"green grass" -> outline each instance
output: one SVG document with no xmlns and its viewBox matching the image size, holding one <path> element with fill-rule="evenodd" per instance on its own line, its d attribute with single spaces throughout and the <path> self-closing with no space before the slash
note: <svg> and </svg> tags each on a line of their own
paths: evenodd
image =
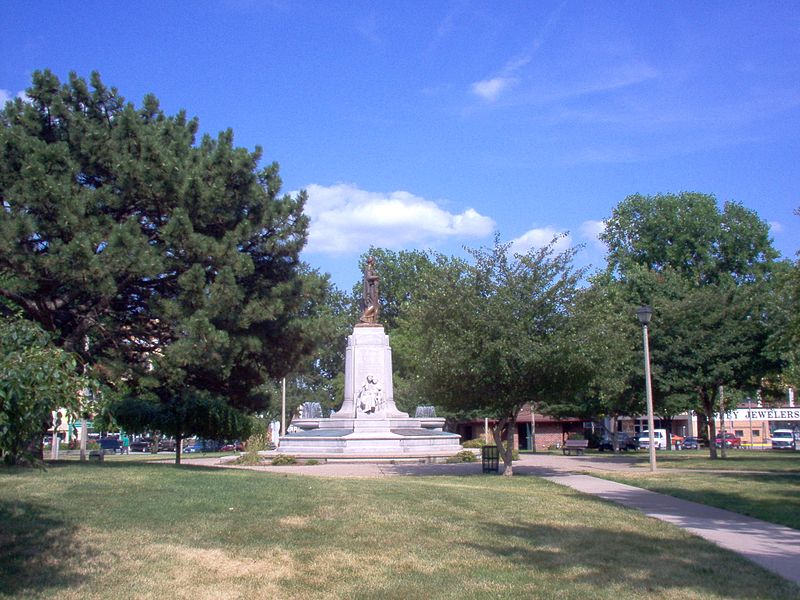
<svg viewBox="0 0 800 600">
<path fill-rule="evenodd" d="M 405 477 L 374 479 L 336 479 L 127 461 L 100 464 L 60 463 L 45 471 L 0 469 L 0 598 L 50 599 L 115 598 L 235 599 L 240 598 L 501 598 L 626 599 L 649 595 L 660 599 L 785 598 L 800 596 L 800 589 L 753 564 L 674 527 L 533 477 Z"/>
<path fill-rule="evenodd" d="M 730 470 L 723 472 L 699 469 L 693 472 L 660 469 L 655 473 L 609 472 L 599 475 L 608 479 L 735 512 L 800 530 L 800 474 L 783 472 L 762 473 Z"/>
<path fill-rule="evenodd" d="M 731 449 L 727 450 L 727 458 L 710 459 L 706 448 L 702 450 L 663 451 L 657 452 L 657 468 L 672 469 L 694 469 L 732 471 L 758 471 L 792 473 L 800 474 L 800 452 L 735 450 Z M 646 450 L 633 453 L 628 453 L 623 456 L 635 457 L 636 464 L 646 466 L 650 463 Z"/>
<path fill-rule="evenodd" d="M 144 462 L 149 461 L 174 462 L 175 458 L 175 452 L 162 452 L 154 454 L 149 452 L 143 453 L 138 452 L 126 454 L 108 454 L 104 455 L 104 461 L 109 462 Z M 209 452 L 205 453 L 199 453 L 183 454 L 182 459 L 232 456 L 233 452 Z M 71 451 L 68 453 L 60 453 L 58 461 L 80 461 L 80 454 L 76 451 Z M 51 464 L 54 462 L 49 460 L 49 453 L 45 452 L 45 463 Z M 88 450 L 86 455 L 89 456 Z"/>
</svg>

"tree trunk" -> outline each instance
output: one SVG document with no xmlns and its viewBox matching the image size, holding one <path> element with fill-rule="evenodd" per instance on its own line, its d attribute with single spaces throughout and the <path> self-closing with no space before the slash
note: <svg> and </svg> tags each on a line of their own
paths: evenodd
<svg viewBox="0 0 800 600">
<path fill-rule="evenodd" d="M 704 411 L 697 413 L 697 429 L 693 434 L 707 442 L 706 436 L 708 435 L 708 420 Z"/>
<path fill-rule="evenodd" d="M 175 450 L 176 454 L 175 459 L 175 464 L 180 466 L 181 462 L 182 435 L 179 434 L 175 436 L 176 445 Z"/>
<path fill-rule="evenodd" d="M 512 418 L 506 417 L 498 420 L 492 432 L 495 443 L 497 445 L 499 454 L 503 461 L 504 469 L 503 476 L 513 476 L 513 464 L 512 466 L 514 428 L 516 424 L 516 413 Z M 506 439 L 504 443 L 503 436 L 504 431 Z"/>
<path fill-rule="evenodd" d="M 718 459 L 715 443 L 716 435 L 716 425 L 713 414 L 714 399 L 713 394 L 709 394 L 707 390 L 704 389 L 700 391 L 700 395 L 705 415 L 707 420 L 709 441 L 709 455 L 711 459 Z"/>
<path fill-rule="evenodd" d="M 665 422 L 667 441 L 667 450 L 673 450 L 672 436 L 671 432 L 673 423 L 673 419 L 671 416 L 666 418 L 662 418 L 662 422 Z"/>
</svg>

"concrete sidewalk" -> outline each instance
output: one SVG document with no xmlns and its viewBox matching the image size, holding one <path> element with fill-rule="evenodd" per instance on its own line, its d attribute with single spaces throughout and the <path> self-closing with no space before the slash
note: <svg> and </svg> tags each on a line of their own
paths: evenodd
<svg viewBox="0 0 800 600">
<path fill-rule="evenodd" d="M 634 469 L 634 461 L 623 456 L 565 456 L 548 454 L 524 455 L 514 465 L 514 475 L 537 476 L 558 484 L 638 510 L 647 515 L 673 524 L 729 550 L 737 553 L 790 581 L 800 584 L 800 531 L 749 517 L 728 511 L 580 473 L 626 471 Z M 351 462 L 329 462 L 316 465 L 302 465 L 287 467 L 258 466 L 254 467 L 235 467 L 218 458 L 186 459 L 185 464 L 194 464 L 327 477 L 458 476 L 481 475 L 481 463 L 442 464 Z"/>
</svg>

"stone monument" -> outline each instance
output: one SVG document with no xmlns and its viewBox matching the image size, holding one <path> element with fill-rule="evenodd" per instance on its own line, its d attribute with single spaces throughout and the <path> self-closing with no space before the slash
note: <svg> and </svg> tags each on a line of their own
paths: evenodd
<svg viewBox="0 0 800 600">
<path fill-rule="evenodd" d="M 379 321 L 379 309 L 378 276 L 375 271 L 375 260 L 370 256 L 364 272 L 361 317 L 348 338 L 345 353 L 345 384 L 343 405 L 328 418 L 296 418 L 291 423 L 301 431 L 280 437 L 278 452 L 293 455 L 321 458 L 438 458 L 450 456 L 461 450 L 459 435 L 443 431 L 444 419 L 433 417 L 412 418 L 397 408 L 394 399 L 390 340 Z"/>
</svg>

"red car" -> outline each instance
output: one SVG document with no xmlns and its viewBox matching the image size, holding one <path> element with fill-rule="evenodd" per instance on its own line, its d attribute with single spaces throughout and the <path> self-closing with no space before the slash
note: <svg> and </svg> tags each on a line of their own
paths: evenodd
<svg viewBox="0 0 800 600">
<path fill-rule="evenodd" d="M 725 441 L 724 443 L 726 448 L 741 448 L 741 438 L 738 437 L 731 433 L 725 433 Z M 720 435 L 716 437 L 715 444 L 718 448 L 722 447 L 722 439 Z"/>
</svg>

